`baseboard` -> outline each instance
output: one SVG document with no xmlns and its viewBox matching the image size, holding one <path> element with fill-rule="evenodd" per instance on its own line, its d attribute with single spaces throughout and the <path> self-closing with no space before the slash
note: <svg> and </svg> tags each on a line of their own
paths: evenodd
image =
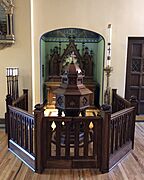
<svg viewBox="0 0 144 180">
<path fill-rule="evenodd" d="M 5 128 L 5 119 L 4 118 L 0 118 L 0 128 Z"/>
<path fill-rule="evenodd" d="M 139 123 L 143 123 L 144 121 L 144 120 L 136 120 L 135 122 Z"/>
<path fill-rule="evenodd" d="M 5 119 L 4 118 L 0 118 L 0 124 L 5 124 Z"/>
<path fill-rule="evenodd" d="M 144 115 L 136 115 L 136 122 L 144 122 Z"/>
</svg>

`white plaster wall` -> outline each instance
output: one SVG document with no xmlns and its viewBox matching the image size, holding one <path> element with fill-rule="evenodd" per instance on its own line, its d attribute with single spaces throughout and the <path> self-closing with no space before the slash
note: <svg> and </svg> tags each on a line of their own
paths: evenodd
<svg viewBox="0 0 144 180">
<path fill-rule="evenodd" d="M 30 100 L 31 103 L 31 88 L 32 90 L 31 83 L 31 68 L 32 70 L 31 63 L 31 54 L 30 33 L 30 4 L 29 0 L 25 0 L 21 1 L 17 0 L 14 0 L 15 7 L 14 14 L 14 26 L 15 36 L 16 40 L 14 45 L 8 48 L 6 48 L 2 50 L 0 50 L 0 97 L 0 118 L 4 118 L 5 108 L 5 97 L 7 92 L 6 87 L 6 73 L 5 71 L 6 67 L 19 67 L 20 74 L 19 79 L 19 86 L 20 94 L 22 94 L 22 88 L 29 88 Z"/>
<path fill-rule="evenodd" d="M 111 87 L 117 88 L 119 93 L 124 96 L 125 86 L 125 74 L 126 64 L 127 44 L 127 40 L 128 36 L 144 36 L 144 13 L 143 9 L 144 1 L 142 0 L 110 0 L 108 1 L 104 0 L 98 1 L 100 0 L 58 0 L 33 0 L 34 10 L 34 52 L 34 60 L 36 73 L 34 79 L 36 79 L 35 84 L 35 99 L 34 104 L 40 101 L 39 91 L 40 81 L 40 75 L 39 71 L 40 57 L 39 53 L 40 51 L 40 46 L 39 42 L 40 36 L 44 33 L 55 29 L 69 27 L 83 28 L 97 32 L 106 37 L 106 29 L 108 24 L 111 23 L 113 28 L 112 45 L 112 65 L 114 69 L 111 79 Z"/>
</svg>

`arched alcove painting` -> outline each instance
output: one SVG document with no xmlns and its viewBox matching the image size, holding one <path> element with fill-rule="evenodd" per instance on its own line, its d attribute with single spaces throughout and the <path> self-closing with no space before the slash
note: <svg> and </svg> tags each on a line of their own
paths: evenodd
<svg viewBox="0 0 144 180">
<path fill-rule="evenodd" d="M 41 85 L 41 101 L 47 99 L 49 107 L 55 105 L 55 96 L 53 92 L 60 84 L 61 79 L 60 75 L 63 70 L 64 66 L 71 62 L 71 58 L 73 57 L 79 65 L 80 67 L 85 73 L 84 83 L 86 87 L 93 91 L 93 96 L 91 97 L 91 101 L 92 105 L 98 106 L 102 103 L 103 99 L 103 76 L 104 56 L 104 52 L 105 42 L 103 37 L 98 33 L 87 30 L 75 28 L 64 28 L 48 32 L 42 35 L 40 44 L 41 46 Z"/>
</svg>

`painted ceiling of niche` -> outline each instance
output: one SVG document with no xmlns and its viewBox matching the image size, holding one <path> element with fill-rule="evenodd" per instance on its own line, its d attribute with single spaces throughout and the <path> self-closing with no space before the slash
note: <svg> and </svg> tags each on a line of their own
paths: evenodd
<svg viewBox="0 0 144 180">
<path fill-rule="evenodd" d="M 45 33 L 42 37 L 42 39 L 46 42 L 69 42 L 69 39 L 74 39 L 76 43 L 77 42 L 92 43 L 97 43 L 101 41 L 103 39 L 102 36 L 94 32 L 86 30 L 74 28 L 66 28 L 62 29 L 56 30 L 49 32 Z"/>
</svg>

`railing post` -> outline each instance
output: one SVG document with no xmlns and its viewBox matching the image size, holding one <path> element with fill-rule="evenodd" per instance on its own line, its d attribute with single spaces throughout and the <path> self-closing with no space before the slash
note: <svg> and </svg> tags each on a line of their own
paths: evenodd
<svg viewBox="0 0 144 180">
<path fill-rule="evenodd" d="M 137 110 L 137 106 L 138 102 L 137 104 L 137 98 L 135 96 L 131 96 L 129 102 L 132 104 L 130 105 L 135 107 L 133 114 L 132 128 L 131 134 L 132 142 L 132 148 L 134 148 L 134 141 L 135 127 L 135 122 Z"/>
<path fill-rule="evenodd" d="M 28 111 L 28 89 L 23 89 L 23 94 L 27 95 L 26 96 L 25 101 L 25 110 Z"/>
<path fill-rule="evenodd" d="M 130 105 L 135 107 L 135 116 L 137 113 L 137 104 L 138 106 L 137 97 L 135 96 L 131 96 L 129 100 L 129 102 L 132 104 Z"/>
<path fill-rule="evenodd" d="M 101 109 L 102 109 L 101 113 L 102 119 L 102 146 L 101 150 L 102 148 L 101 161 L 101 167 L 100 169 L 102 173 L 110 172 L 109 171 L 109 150 L 110 134 L 110 128 L 111 112 L 111 106 L 106 104 L 105 104 L 103 105 L 102 105 Z"/>
<path fill-rule="evenodd" d="M 7 106 L 12 105 L 12 103 L 13 99 L 12 99 L 11 95 L 8 94 L 6 97 L 6 107 L 5 120 L 5 132 L 9 134 L 9 107 Z"/>
<path fill-rule="evenodd" d="M 115 104 L 116 104 L 115 100 L 115 96 L 117 93 L 117 89 L 112 89 L 112 112 L 116 112 L 116 108 Z"/>
<path fill-rule="evenodd" d="M 35 155 L 36 153 L 35 162 L 36 172 L 40 173 L 42 172 L 44 167 L 43 168 L 42 154 L 43 156 L 42 151 L 42 143 L 43 139 L 41 138 L 43 138 L 42 134 L 43 130 L 42 127 L 43 129 L 43 124 L 44 110 L 43 105 L 38 104 L 36 105 L 35 106 L 34 114 L 35 122 Z"/>
</svg>

